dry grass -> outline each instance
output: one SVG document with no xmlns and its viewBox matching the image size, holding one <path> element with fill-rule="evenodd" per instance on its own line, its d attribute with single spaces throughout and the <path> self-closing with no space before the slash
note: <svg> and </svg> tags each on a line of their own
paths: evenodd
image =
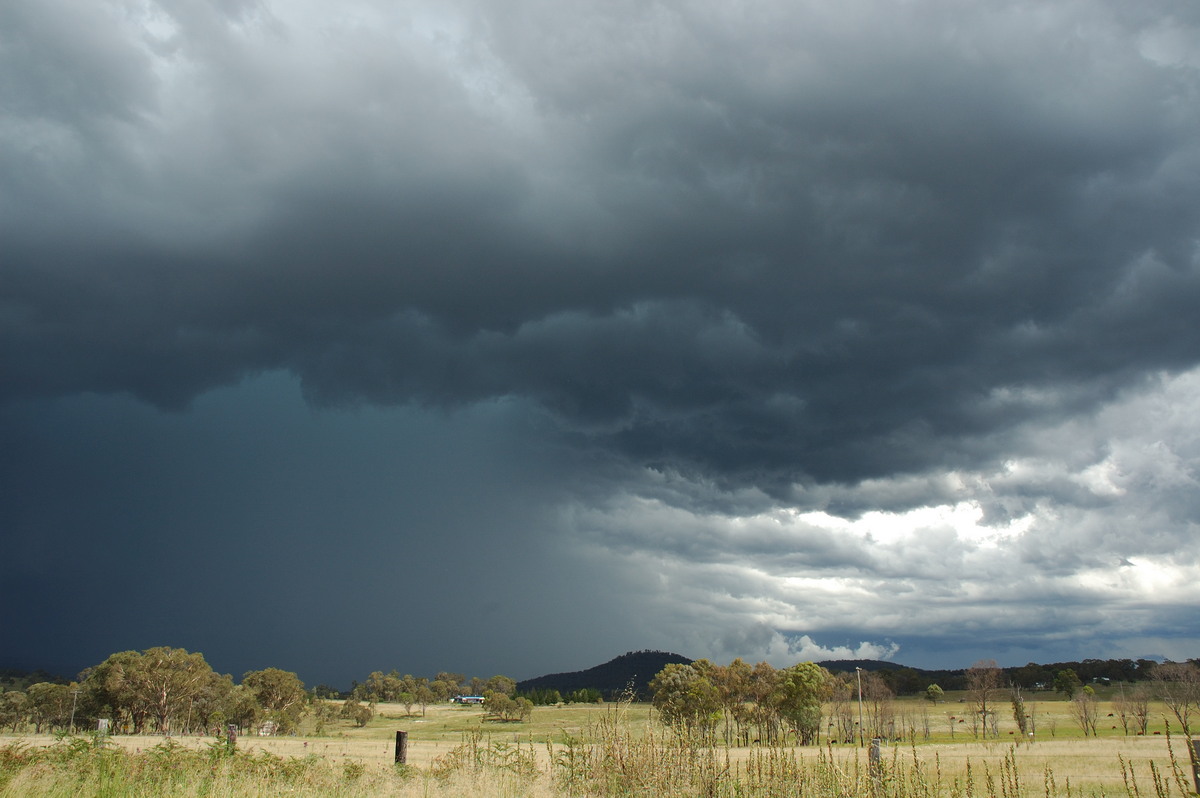
<svg viewBox="0 0 1200 798">
<path fill-rule="evenodd" d="M 1110 795 L 1155 798 L 1187 795 L 1165 736 L 1128 737 L 1110 732 L 1096 739 L 1069 733 L 1067 706 L 1061 702 L 1042 702 L 1038 742 L 1015 745 L 1002 724 L 1000 740 L 976 741 L 961 732 L 925 741 L 921 734 L 884 748 L 879 781 L 872 780 L 864 749 L 853 746 L 723 748 L 681 740 L 662 730 L 645 704 L 538 708 L 529 724 L 487 722 L 478 708 L 430 707 L 425 717 L 404 717 L 403 707 L 382 705 L 380 714 L 363 729 L 337 723 L 322 737 L 241 737 L 236 757 L 215 756 L 211 737 L 174 738 L 165 754 L 159 737 L 113 737 L 111 750 L 97 752 L 78 739 L 69 746 L 47 737 L 0 738 L 0 796 L 33 795 L 199 795 L 470 796 L 497 798 L 520 796 L 846 796 L 870 795 L 877 787 L 886 798 L 1008 798 Z M 408 769 L 392 766 L 395 730 L 408 731 Z M 962 711 L 960 704 L 937 707 L 946 714 Z M 1182 742 L 1175 741 L 1176 754 L 1187 760 Z M 1044 732 L 1057 725 L 1053 738 Z"/>
</svg>

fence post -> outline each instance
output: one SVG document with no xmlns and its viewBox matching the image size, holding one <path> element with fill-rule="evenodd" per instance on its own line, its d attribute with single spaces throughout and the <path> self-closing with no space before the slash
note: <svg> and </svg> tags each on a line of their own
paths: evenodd
<svg viewBox="0 0 1200 798">
<path fill-rule="evenodd" d="M 395 752 L 395 764 L 406 764 L 407 758 L 407 731 L 396 731 Z"/>
<path fill-rule="evenodd" d="M 1200 795 L 1200 740 L 1194 740 L 1188 739 L 1191 747 L 1190 754 L 1194 785 L 1197 795 Z"/>
</svg>

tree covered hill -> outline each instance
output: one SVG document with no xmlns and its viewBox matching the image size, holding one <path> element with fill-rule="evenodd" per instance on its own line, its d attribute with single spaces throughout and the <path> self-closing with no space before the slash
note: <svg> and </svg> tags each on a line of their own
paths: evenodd
<svg viewBox="0 0 1200 798">
<path fill-rule="evenodd" d="M 669 663 L 689 664 L 692 660 L 681 655 L 660 651 L 644 650 L 623 654 L 605 663 L 580 671 L 550 674 L 519 682 L 517 688 L 520 693 L 527 693 L 536 690 L 557 690 L 564 695 L 583 689 L 598 689 L 606 699 L 616 698 L 630 687 L 639 697 L 648 694 L 648 683 Z"/>
<path fill-rule="evenodd" d="M 0 692 L 9 691 L 24 691 L 31 685 L 39 683 L 68 684 L 70 680 L 62 676 L 50 673 L 41 669 L 30 671 L 3 667 L 0 671 Z"/>
</svg>

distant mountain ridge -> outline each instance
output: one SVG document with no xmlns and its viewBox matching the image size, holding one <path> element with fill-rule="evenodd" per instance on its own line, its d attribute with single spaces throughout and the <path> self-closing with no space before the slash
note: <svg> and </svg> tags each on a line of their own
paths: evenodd
<svg viewBox="0 0 1200 798">
<path fill-rule="evenodd" d="M 599 690 L 606 699 L 616 698 L 631 687 L 638 698 L 649 697 L 648 683 L 669 663 L 689 664 L 695 660 L 669 652 L 646 650 L 623 654 L 604 664 L 580 671 L 544 675 L 518 683 L 518 690 L 525 692 L 537 689 L 555 689 L 564 695 L 577 690 L 589 688 Z M 1052 682 L 1056 673 L 1071 668 L 1082 681 L 1138 681 L 1148 678 L 1156 661 L 1144 659 L 1087 659 L 1079 661 L 1043 664 L 1029 663 L 1023 666 L 1002 668 L 1007 680 L 1025 687 L 1044 687 Z M 854 674 L 856 669 L 877 673 L 896 695 L 913 694 L 924 690 L 932 683 L 948 690 L 965 688 L 965 669 L 923 669 L 883 660 L 856 659 L 822 661 L 817 664 L 834 674 Z"/>
</svg>

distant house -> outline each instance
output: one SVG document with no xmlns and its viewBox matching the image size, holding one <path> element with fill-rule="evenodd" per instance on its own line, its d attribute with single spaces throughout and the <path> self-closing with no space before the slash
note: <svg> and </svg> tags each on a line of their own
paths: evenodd
<svg viewBox="0 0 1200 798">
<path fill-rule="evenodd" d="M 485 697 L 477 695 L 457 695 L 451 699 L 451 703 L 466 704 L 477 704 L 482 705 L 485 701 Z"/>
<path fill-rule="evenodd" d="M 268 720 L 259 725 L 257 732 L 259 736 L 274 736 L 278 730 L 278 724 L 274 721 Z"/>
</svg>

